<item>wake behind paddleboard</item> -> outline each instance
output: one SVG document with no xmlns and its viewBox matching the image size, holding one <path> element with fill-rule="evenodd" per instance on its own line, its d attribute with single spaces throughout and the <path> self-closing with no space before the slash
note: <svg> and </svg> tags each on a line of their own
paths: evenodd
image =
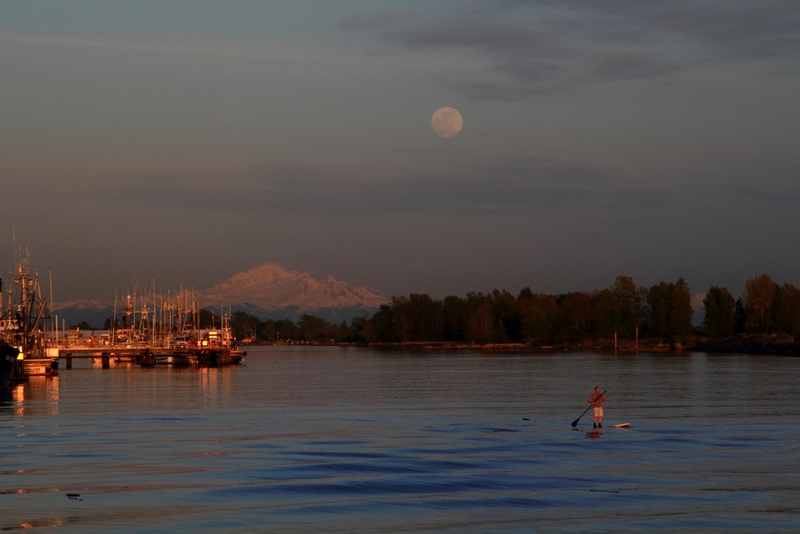
<svg viewBox="0 0 800 534">
<path fill-rule="evenodd" d="M 631 428 L 631 427 L 630 423 L 621 423 L 623 424 L 612 425 L 616 428 Z"/>
</svg>

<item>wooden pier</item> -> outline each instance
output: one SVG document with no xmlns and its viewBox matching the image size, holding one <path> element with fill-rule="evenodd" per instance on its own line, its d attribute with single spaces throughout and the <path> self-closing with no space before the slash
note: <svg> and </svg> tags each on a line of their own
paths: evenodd
<svg viewBox="0 0 800 534">
<path fill-rule="evenodd" d="M 135 362 L 145 367 L 150 367 L 161 364 L 168 364 L 178 366 L 218 366 L 238 364 L 242 362 L 245 353 L 226 347 L 202 348 L 181 348 L 121 347 L 108 346 L 104 347 L 74 347 L 60 349 L 59 360 L 64 360 L 66 369 L 72 369 L 72 359 L 101 359 L 103 369 L 110 367 L 111 362 L 126 361 Z"/>
</svg>

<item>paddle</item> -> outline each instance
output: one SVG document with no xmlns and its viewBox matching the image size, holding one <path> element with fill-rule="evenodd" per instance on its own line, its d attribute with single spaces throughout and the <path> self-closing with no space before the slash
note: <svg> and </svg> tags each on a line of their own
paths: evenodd
<svg viewBox="0 0 800 534">
<path fill-rule="evenodd" d="M 591 404 L 576 420 L 571 423 L 572 428 L 576 427 L 581 417 L 587 413 L 593 406 Z M 602 397 L 605 394 L 607 390 L 604 390 L 600 395 L 598 398 Z"/>
</svg>

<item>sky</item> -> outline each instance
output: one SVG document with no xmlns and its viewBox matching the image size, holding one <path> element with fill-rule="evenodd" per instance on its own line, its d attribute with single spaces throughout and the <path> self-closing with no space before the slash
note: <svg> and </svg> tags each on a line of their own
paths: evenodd
<svg viewBox="0 0 800 534">
<path fill-rule="evenodd" d="M 159 288 L 207 288 L 243 270 L 271 260 L 320 278 L 328 275 L 392 295 L 427 293 L 435 297 L 499 289 L 555 293 L 608 288 L 620 274 L 643 286 L 684 277 L 694 292 L 725 285 L 739 295 L 746 279 L 766 272 L 780 283 L 800 283 L 800 4 L 795 0 L 641 0 L 291 0 L 0 1 L 0 268 L 5 274 L 14 267 L 14 244 L 29 250 L 33 267 L 53 272 L 56 300 L 113 299 L 115 287 L 156 278 Z M 438 137 L 431 128 L 431 114 L 447 105 L 463 116 L 463 131 L 451 138 Z"/>
</svg>

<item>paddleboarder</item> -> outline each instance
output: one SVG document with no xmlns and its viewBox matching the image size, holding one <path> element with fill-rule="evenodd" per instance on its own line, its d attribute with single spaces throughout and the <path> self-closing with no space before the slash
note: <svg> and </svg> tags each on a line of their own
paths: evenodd
<svg viewBox="0 0 800 534">
<path fill-rule="evenodd" d="M 588 402 L 592 405 L 594 417 L 593 420 L 593 428 L 602 428 L 603 414 L 603 403 L 606 399 L 606 396 L 600 392 L 600 388 L 596 386 L 594 393 L 588 398 Z"/>
</svg>

